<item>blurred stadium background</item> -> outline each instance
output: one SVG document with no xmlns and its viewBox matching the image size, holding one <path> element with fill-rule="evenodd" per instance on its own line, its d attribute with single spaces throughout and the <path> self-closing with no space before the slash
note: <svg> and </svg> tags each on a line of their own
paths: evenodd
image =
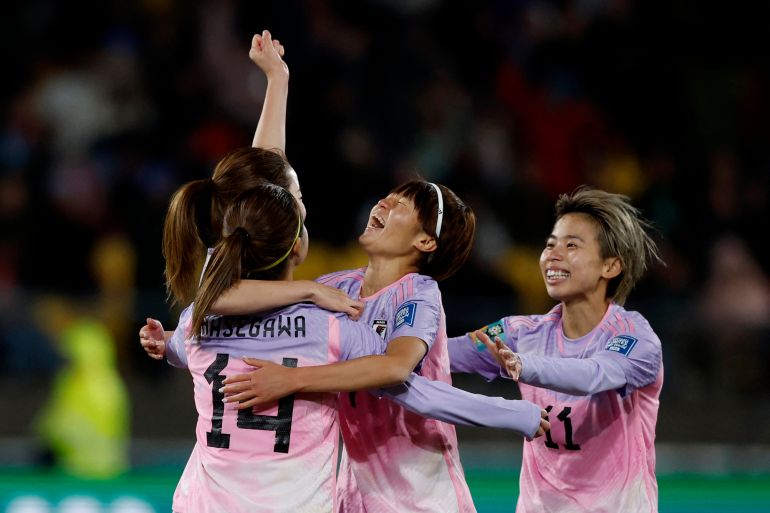
<svg viewBox="0 0 770 513">
<path fill-rule="evenodd" d="M 471 263 L 442 286 L 450 334 L 458 334 L 510 313 L 538 313 L 550 307 L 536 265 L 557 194 L 586 183 L 629 195 L 657 225 L 667 265 L 653 270 L 628 302 L 650 320 L 663 341 L 666 375 L 657 427 L 661 512 L 770 511 L 770 306 L 768 212 L 770 185 L 770 70 L 761 3 L 605 0 L 488 0 L 462 3 L 447 0 L 85 1 L 31 0 L 6 4 L 0 22 L 4 72 L 0 115 L 0 512 L 169 512 L 171 495 L 193 442 L 194 411 L 188 375 L 145 357 L 135 335 L 149 314 L 173 328 L 176 314 L 165 302 L 160 245 L 162 221 L 169 196 L 182 182 L 210 175 L 214 163 L 231 148 L 249 144 L 260 111 L 265 81 L 246 56 L 252 34 L 267 27 L 285 44 L 291 75 L 287 153 L 301 179 L 313 241 L 301 278 L 364 263 L 354 242 L 371 204 L 395 184 L 416 174 L 449 185 L 473 206 L 481 223 Z M 480 513 L 514 511 L 521 441 L 499 430 L 460 429 L 463 459 Z M 456 385 L 476 392 L 515 397 L 515 389 L 457 375 Z"/>
</svg>

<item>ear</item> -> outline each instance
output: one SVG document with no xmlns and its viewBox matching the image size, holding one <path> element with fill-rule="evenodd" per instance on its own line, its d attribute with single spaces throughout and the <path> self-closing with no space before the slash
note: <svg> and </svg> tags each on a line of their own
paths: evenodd
<svg viewBox="0 0 770 513">
<path fill-rule="evenodd" d="M 303 248 L 303 244 L 306 244 L 308 240 L 306 227 L 303 225 L 300 234 L 293 246 L 291 252 L 291 257 L 301 257 Z"/>
<path fill-rule="evenodd" d="M 610 280 L 618 276 L 623 270 L 622 260 L 618 257 L 611 257 L 604 260 L 602 272 L 602 276 L 608 280 Z"/>
<path fill-rule="evenodd" d="M 414 241 L 413 246 L 419 251 L 423 253 L 431 253 L 437 250 L 437 242 L 435 238 L 429 235 L 424 232 L 420 232 Z"/>
</svg>

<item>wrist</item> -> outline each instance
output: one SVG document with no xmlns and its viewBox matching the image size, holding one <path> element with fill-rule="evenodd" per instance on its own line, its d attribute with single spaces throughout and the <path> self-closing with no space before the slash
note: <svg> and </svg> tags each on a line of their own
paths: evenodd
<svg viewBox="0 0 770 513">
<path fill-rule="evenodd" d="M 269 85 L 284 86 L 288 85 L 289 79 L 289 75 L 288 71 L 278 70 L 274 70 L 265 74 Z"/>
<path fill-rule="evenodd" d="M 296 393 L 303 392 L 307 388 L 307 384 L 306 373 L 303 368 L 291 368 L 291 375 L 293 384 L 294 384 L 292 393 Z"/>
<path fill-rule="evenodd" d="M 302 299 L 305 301 L 309 301 L 317 305 L 317 304 L 321 297 L 321 285 L 316 282 L 309 280 L 302 280 L 294 282 L 299 284 L 302 288 Z"/>
</svg>

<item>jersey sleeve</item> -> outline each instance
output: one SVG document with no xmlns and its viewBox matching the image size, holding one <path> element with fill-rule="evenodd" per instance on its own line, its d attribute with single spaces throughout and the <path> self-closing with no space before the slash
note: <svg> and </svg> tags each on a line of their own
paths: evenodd
<svg viewBox="0 0 770 513">
<path fill-rule="evenodd" d="M 512 430 L 528 438 L 532 438 L 540 426 L 540 407 L 528 401 L 522 400 L 509 400 L 499 397 L 491 397 L 467 392 L 440 381 L 432 381 L 413 372 L 403 385 L 381 390 L 380 393 L 397 404 L 419 415 L 448 423 L 480 427 L 492 427 Z"/>
<path fill-rule="evenodd" d="M 521 382 L 574 395 L 588 395 L 609 390 L 622 389 L 628 391 L 646 386 L 654 382 L 658 375 L 662 361 L 662 354 L 660 342 L 655 335 L 636 336 L 619 334 L 604 343 L 604 348 L 588 358 L 557 358 L 519 353 L 522 363 Z"/>
<path fill-rule="evenodd" d="M 450 362 L 450 368 L 451 372 L 460 373 L 474 373 L 482 376 L 489 381 L 493 380 L 500 377 L 500 367 L 493 355 L 489 352 L 484 344 L 474 339 L 469 333 L 465 335 L 448 339 L 447 345 Z"/>
<path fill-rule="evenodd" d="M 187 337 L 187 333 L 192 315 L 193 307 L 190 305 L 182 311 L 176 328 L 173 334 L 166 344 L 166 359 L 169 364 L 178 368 L 188 368 L 187 354 L 185 348 L 185 341 Z"/>
<path fill-rule="evenodd" d="M 339 314 L 335 318 L 338 324 L 339 356 L 339 360 L 348 360 L 371 355 L 379 355 L 384 353 L 387 347 L 386 341 L 370 328 L 362 323 L 350 320 L 346 315 Z M 330 343 L 335 344 L 334 340 L 335 334 L 330 334 Z"/>
<path fill-rule="evenodd" d="M 393 331 L 390 336 L 391 340 L 400 337 L 414 337 L 424 340 L 429 350 L 436 338 L 441 321 L 441 312 L 440 297 L 437 286 L 424 287 L 408 300 L 399 305 L 392 321 Z"/>
</svg>

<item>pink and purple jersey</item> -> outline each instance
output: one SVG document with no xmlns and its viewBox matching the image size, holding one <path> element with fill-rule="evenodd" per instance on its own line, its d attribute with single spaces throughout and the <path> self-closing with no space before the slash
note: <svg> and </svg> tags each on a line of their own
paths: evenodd
<svg viewBox="0 0 770 513">
<path fill-rule="evenodd" d="M 339 478 L 341 511 L 348 512 L 465 512 L 475 511 L 460 461 L 454 426 L 417 415 L 388 399 L 364 392 L 340 395 L 340 421 L 345 448 Z M 365 269 L 334 273 L 320 278 L 319 282 L 342 290 L 366 303 L 360 323 L 370 327 L 384 339 L 389 341 L 402 336 L 416 337 L 424 341 L 429 348 L 417 372 L 423 377 L 446 384 L 451 384 L 444 313 L 439 289 L 434 279 L 418 274 L 409 274 L 370 297 L 359 297 Z M 345 472 L 345 465 L 349 465 L 350 473 Z"/>
<path fill-rule="evenodd" d="M 310 305 L 300 304 L 264 314 L 234 317 L 206 317 L 199 338 L 189 337 L 184 344 L 186 358 L 178 363 L 187 365 L 193 378 L 195 403 L 198 414 L 195 446 L 174 494 L 173 511 L 180 513 L 207 512 L 331 512 L 337 510 L 337 491 L 336 478 L 339 434 L 337 418 L 337 395 L 328 393 L 298 394 L 286 397 L 266 408 L 237 410 L 234 404 L 223 403 L 222 382 L 228 376 L 254 370 L 241 360 L 242 356 L 254 357 L 293 367 L 325 364 L 384 352 L 384 341 L 364 325 Z M 189 307 L 180 320 L 180 326 L 189 326 Z M 172 339 L 168 348 L 173 353 L 179 350 Z"/>
<path fill-rule="evenodd" d="M 519 384 L 522 396 L 549 411 L 550 434 L 524 444 L 517 513 L 563 512 L 601 512 L 648 513 L 657 511 L 658 494 L 655 473 L 655 428 L 663 377 L 661 342 L 642 315 L 612 304 L 597 327 L 579 339 L 569 339 L 563 336 L 560 304 L 545 315 L 506 317 L 486 327 L 489 333 L 499 335 L 511 349 L 519 354 L 523 364 Z M 475 372 L 492 379 L 500 376 L 499 366 L 484 346 L 467 335 L 449 340 L 449 350 L 453 372 Z"/>
</svg>

